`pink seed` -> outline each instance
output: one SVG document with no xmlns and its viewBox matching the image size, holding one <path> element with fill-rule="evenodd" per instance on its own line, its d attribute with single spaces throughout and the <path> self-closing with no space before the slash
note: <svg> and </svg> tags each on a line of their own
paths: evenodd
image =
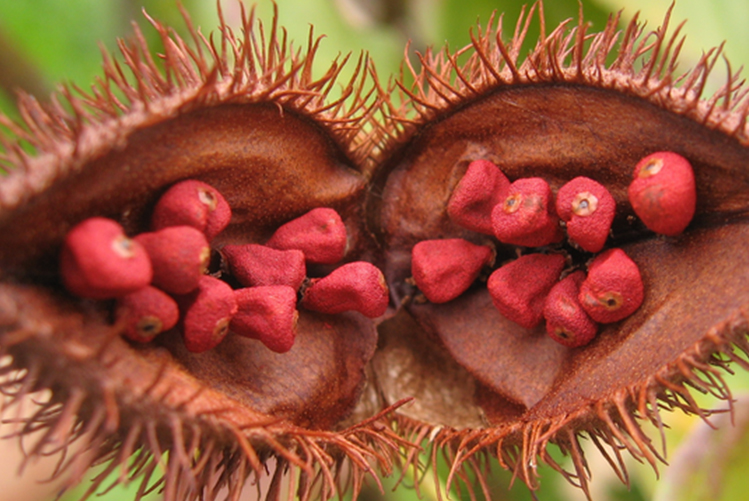
<svg viewBox="0 0 749 501">
<path fill-rule="evenodd" d="M 301 305 L 310 310 L 330 314 L 337 314 L 346 311 L 357 311 L 370 318 L 375 318 L 385 314 L 389 301 L 389 290 L 382 272 L 372 264 L 365 262 L 352 262 L 339 267 L 326 277 L 312 280 L 310 286 L 304 292 Z"/>
<path fill-rule="evenodd" d="M 195 180 L 186 180 L 174 185 L 164 193 L 155 206 L 152 218 L 152 230 L 159 230 L 166 227 L 186 225 L 191 226 L 203 232 L 209 242 L 229 224 L 231 217 L 231 209 L 222 195 L 213 187 L 205 183 Z"/>
<path fill-rule="evenodd" d="M 540 178 L 523 178 L 517 180 L 510 185 L 504 200 L 492 210 L 492 223 L 495 236 L 503 243 L 531 247 L 537 247 L 559 242 L 563 239 L 564 235 L 558 224 L 558 217 L 553 211 L 553 203 L 551 190 L 546 181 Z"/>
<path fill-rule="evenodd" d="M 287 286 L 262 286 L 239 289 L 234 291 L 238 306 L 238 312 L 231 321 L 230 330 L 236 334 L 261 341 L 267 348 L 278 353 L 285 353 L 291 349 L 295 340 L 298 315 L 296 308 L 297 298 L 295 289 Z"/>
<path fill-rule="evenodd" d="M 570 239 L 589 252 L 599 252 L 603 248 L 607 238 L 615 215 L 616 203 L 607 189 L 599 183 L 587 177 L 577 177 L 561 187 L 557 194 L 556 203 L 556 211 L 560 218 L 566 222 L 567 233 Z"/>
<path fill-rule="evenodd" d="M 452 221 L 469 230 L 489 235 L 494 235 L 491 217 L 493 208 L 504 200 L 510 184 L 509 180 L 495 164 L 487 160 L 475 160 L 470 163 L 465 173 L 454 190 L 447 205 L 447 212 Z"/>
<path fill-rule="evenodd" d="M 186 347 L 191 352 L 200 353 L 213 348 L 221 342 L 229 331 L 229 325 L 238 308 L 234 292 L 225 282 L 204 274 L 200 279 L 197 289 L 189 294 L 176 297 L 182 316 L 181 322 L 183 337 Z"/>
<path fill-rule="evenodd" d="M 336 210 L 328 208 L 316 208 L 300 217 L 286 223 L 278 228 L 266 245 L 274 249 L 285 250 L 295 249 L 303 252 L 307 262 L 323 264 L 335 264 L 343 258 L 345 251 L 347 238 L 345 226 Z"/>
<path fill-rule="evenodd" d="M 582 307 L 578 300 L 579 288 L 586 277 L 585 272 L 580 270 L 572 273 L 553 286 L 548 295 L 544 304 L 543 315 L 546 320 L 546 330 L 550 337 L 561 344 L 570 347 L 578 347 L 588 344 L 597 334 L 598 326 L 588 315 Z"/>
<path fill-rule="evenodd" d="M 108 299 L 123 296 L 147 286 L 152 280 L 152 267 L 145 249 L 138 243 L 128 238 L 119 224 L 112 220 L 95 216 L 80 223 L 70 230 L 66 236 L 61 253 L 60 262 L 60 270 L 65 287 L 73 294 L 81 297 L 97 299 Z"/>
<path fill-rule="evenodd" d="M 434 303 L 445 303 L 460 296 L 475 281 L 483 267 L 491 264 L 493 260 L 493 250 L 486 246 L 476 245 L 462 239 L 446 239 L 442 240 L 427 240 L 417 243 L 412 250 L 412 274 L 417 286 L 428 300 Z"/>
<path fill-rule="evenodd" d="M 634 211 L 647 227 L 657 233 L 674 236 L 684 231 L 693 218 L 696 208 L 696 187 L 692 165 L 683 157 L 673 152 L 656 152 L 642 159 L 635 167 L 634 178 L 628 189 L 629 199 Z"/>
<path fill-rule="evenodd" d="M 124 336 L 131 340 L 144 343 L 153 340 L 157 335 L 174 327 L 179 319 L 179 310 L 176 301 L 161 290 L 151 286 L 147 286 L 137 291 L 126 295 L 117 300 L 116 315 L 117 321 L 123 324 L 125 329 Z"/>
<path fill-rule="evenodd" d="M 186 294 L 198 287 L 198 282 L 206 270 L 210 259 L 210 248 L 205 236 L 202 232 L 190 226 L 172 226 L 154 232 L 142 233 L 134 238 L 145 248 L 151 260 L 153 271 L 153 285 L 167 292 L 174 294 Z"/>
<path fill-rule="evenodd" d="M 644 298 L 644 287 L 638 267 L 626 254 L 622 249 L 614 248 L 599 254 L 590 264 L 587 277 L 580 287 L 579 300 L 585 310 L 594 321 L 601 323 L 608 323 L 615 322 L 627 317 L 636 311 L 642 303 Z"/>
<path fill-rule="evenodd" d="M 499 268 L 490 276 L 487 285 L 495 307 L 508 319 L 526 328 L 532 328 L 538 325 L 543 317 L 543 309 L 545 300 L 550 290 L 557 281 L 565 265 L 565 258 L 557 254 L 531 254 L 522 256 L 516 260 Z"/>
<path fill-rule="evenodd" d="M 227 261 L 230 273 L 243 285 L 249 287 L 279 285 L 289 286 L 295 291 L 299 289 L 306 275 L 305 257 L 303 252 L 299 250 L 277 250 L 266 246 L 254 244 L 244 245 L 227 245 L 220 250 Z"/>
</svg>

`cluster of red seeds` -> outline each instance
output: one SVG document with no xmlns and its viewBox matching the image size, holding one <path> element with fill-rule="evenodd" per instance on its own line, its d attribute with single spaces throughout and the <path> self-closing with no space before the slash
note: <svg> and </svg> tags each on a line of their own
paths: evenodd
<svg viewBox="0 0 749 501">
<path fill-rule="evenodd" d="M 522 178 L 511 183 L 496 165 L 486 160 L 477 160 L 471 163 L 452 194 L 447 207 L 448 216 L 457 224 L 472 231 L 493 236 L 502 243 L 526 247 L 545 247 L 562 242 L 566 233 L 572 245 L 591 253 L 600 253 L 589 262 L 586 272 L 578 270 L 563 274 L 569 263 L 562 253 L 537 253 L 527 254 L 495 270 L 488 279 L 487 285 L 495 306 L 505 317 L 526 328 L 533 328 L 546 319 L 547 333 L 559 343 L 572 347 L 585 345 L 596 335 L 599 323 L 617 322 L 637 311 L 644 298 L 644 288 L 638 267 L 621 249 L 613 248 L 603 252 L 615 216 L 616 202 L 603 185 L 589 178 L 577 177 L 560 188 L 555 199 L 549 185 L 542 178 Z M 629 191 L 630 202 L 635 212 L 650 230 L 671 236 L 681 233 L 693 218 L 696 204 L 696 191 L 693 171 L 688 161 L 674 152 L 658 152 L 644 158 L 637 164 Z M 434 303 L 443 303 L 456 298 L 469 288 L 484 268 L 493 264 L 495 252 L 487 245 L 476 245 L 462 239 L 421 241 L 412 250 L 412 273 L 416 284 L 427 299 Z"/>
<path fill-rule="evenodd" d="M 125 336 L 134 341 L 149 342 L 158 334 L 179 325 L 187 350 L 199 353 L 215 347 L 230 332 L 259 340 L 271 350 L 282 354 L 292 348 L 296 335 L 298 293 L 301 306 L 309 310 L 330 314 L 354 310 L 372 318 L 383 315 L 389 302 L 389 292 L 382 273 L 370 263 L 356 262 L 345 264 L 323 278 L 307 278 L 306 263 L 335 264 L 342 260 L 346 249 L 347 236 L 344 223 L 334 209 L 317 208 L 279 227 L 266 244 L 226 245 L 220 251 L 226 261 L 228 270 L 243 287 L 235 290 L 224 281 L 207 273 L 211 252 L 210 242 L 230 223 L 231 209 L 223 196 L 213 187 L 194 179 L 175 184 L 159 200 L 152 215 L 152 231 L 129 238 L 116 221 L 96 217 L 85 220 L 67 234 L 61 255 L 61 274 L 65 287 L 76 296 L 97 299 L 116 299 L 116 318 L 124 327 Z"/>
</svg>

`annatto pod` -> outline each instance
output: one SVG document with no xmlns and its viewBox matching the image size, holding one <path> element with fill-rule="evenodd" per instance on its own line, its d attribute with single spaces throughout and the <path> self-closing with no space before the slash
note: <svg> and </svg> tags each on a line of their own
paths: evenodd
<svg viewBox="0 0 749 501">
<path fill-rule="evenodd" d="M 421 467 L 448 459 L 448 486 L 489 499 L 499 483 L 492 457 L 535 490 L 549 478 L 539 465 L 547 462 L 587 492 L 594 462 L 586 459 L 582 443 L 598 443 L 624 480 L 627 453 L 657 466 L 662 451 L 643 423 L 668 423 L 668 407 L 706 415 L 691 395 L 695 387 L 731 399 L 720 372 L 746 368 L 749 274 L 745 261 L 749 231 L 747 98 L 736 75 L 709 101 L 699 101 L 703 83 L 720 55 L 710 51 L 685 78 L 675 72 L 678 38 L 666 38 L 666 26 L 649 35 L 636 22 L 618 32 L 618 14 L 596 35 L 584 23 L 545 30 L 529 56 L 523 42 L 540 8 L 536 4 L 521 17 L 514 37 L 493 24 L 475 32 L 473 45 L 457 54 L 431 52 L 403 68 L 422 68 L 397 80 L 397 97 L 375 78 L 373 63 L 361 59 L 356 79 L 336 85 L 340 61 L 321 77 L 313 77 L 314 37 L 307 53 L 286 46 L 284 31 L 273 25 L 262 31 L 245 15 L 242 33 L 225 23 L 213 38 L 190 29 L 198 49 L 155 21 L 162 42 L 157 65 L 139 31 L 131 42 L 122 42 L 123 58 L 106 58 L 104 75 L 89 95 L 49 100 L 21 99 L 22 125 L 2 117 L 2 164 L 12 166 L 0 181 L 0 345 L 11 405 L 45 388 L 51 397 L 18 431 L 30 459 L 60 449 L 67 452 L 56 473 L 72 485 L 90 464 L 103 464 L 90 486 L 91 491 L 108 487 L 107 477 L 137 483 L 136 498 L 156 486 L 166 501 L 210 500 L 221 493 L 238 500 L 245 485 L 266 499 L 280 499 L 287 487 L 302 501 L 331 498 L 347 487 L 355 498 L 366 477 L 415 468 L 417 481 L 432 482 Z M 281 226 L 318 207 L 336 210 L 348 231 L 343 263 L 366 261 L 383 272 L 392 295 L 385 315 L 372 320 L 356 312 L 320 313 L 300 306 L 294 348 L 280 355 L 234 333 L 203 354 L 189 352 L 177 328 L 161 334 L 149 343 L 131 343 L 112 319 L 114 301 L 82 299 L 62 288 L 59 259 L 66 233 L 89 217 L 105 217 L 122 223 L 127 236 L 147 232 L 159 197 L 184 179 L 210 184 L 232 207 L 231 223 L 210 242 L 215 250 L 228 245 L 264 244 Z M 645 285 L 643 303 L 631 316 L 605 326 L 594 343 L 573 349 L 558 344 L 539 328 L 528 330 L 497 312 L 488 289 L 479 283 L 445 304 L 416 301 L 411 280 L 411 251 L 420 241 L 478 236 L 449 218 L 449 199 L 472 161 L 496 159 L 509 179 L 541 178 L 555 191 L 579 175 L 594 179 L 609 190 L 618 207 L 607 246 L 622 249 L 638 266 Z M 698 194 L 695 216 L 680 238 L 661 238 L 639 222 L 626 194 L 634 165 L 656 151 L 678 152 L 692 164 Z M 496 241 L 497 263 L 516 260 L 518 247 Z M 320 284 L 342 265 L 314 266 Z M 331 89 L 341 89 L 343 100 L 325 97 Z M 573 251 L 571 266 L 585 266 Z M 571 460 L 559 465 L 555 451 Z"/>
</svg>

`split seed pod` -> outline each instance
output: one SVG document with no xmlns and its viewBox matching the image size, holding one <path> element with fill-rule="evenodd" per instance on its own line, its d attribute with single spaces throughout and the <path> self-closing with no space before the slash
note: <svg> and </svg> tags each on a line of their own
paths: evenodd
<svg viewBox="0 0 749 501">
<path fill-rule="evenodd" d="M 705 415 L 691 396 L 694 387 L 731 398 L 719 374 L 728 365 L 745 367 L 749 273 L 743 262 L 749 230 L 746 220 L 749 158 L 746 96 L 735 74 L 711 100 L 700 101 L 703 84 L 721 51 L 710 51 L 686 77 L 675 73 L 678 38 L 666 38 L 667 26 L 648 36 L 636 22 L 620 33 L 616 14 L 600 34 L 590 34 L 586 22 L 544 30 L 528 57 L 522 45 L 539 7 L 537 3 L 521 16 L 515 35 L 492 23 L 476 33 L 473 45 L 457 54 L 430 52 L 403 67 L 414 74 L 396 81 L 398 97 L 376 79 L 371 62 L 360 59 L 354 79 L 336 87 L 341 61 L 317 80 L 310 69 L 318 41 L 311 39 L 308 54 L 289 48 L 276 24 L 262 31 L 245 15 L 242 35 L 224 23 L 214 41 L 191 29 L 196 48 L 156 22 L 164 47 L 159 65 L 146 50 L 143 34 L 121 44 L 123 59 L 106 58 L 104 75 L 92 93 L 79 97 L 69 90 L 70 106 L 22 97 L 22 125 L 2 117 L 2 162 L 12 167 L 0 184 L 0 352 L 9 355 L 14 402 L 43 387 L 51 389 L 51 400 L 19 433 L 41 432 L 31 456 L 44 454 L 48 446 L 69 451 L 57 474 L 79 474 L 91 463 L 106 462 L 104 472 L 118 472 L 117 478 L 141 483 L 136 497 L 158 484 L 166 501 L 210 499 L 220 491 L 237 500 L 244 485 L 261 486 L 261 496 L 276 499 L 289 481 L 300 500 L 331 497 L 344 484 L 356 493 L 366 476 L 424 465 L 419 450 L 427 438 L 427 457 L 451 459 L 449 484 L 456 489 L 475 472 L 490 498 L 485 457 L 495 457 L 531 488 L 538 488 L 538 462 L 564 469 L 546 449 L 555 447 L 572 459 L 565 477 L 589 492 L 589 469 L 580 444 L 587 435 L 600 445 L 624 480 L 625 451 L 656 466 L 661 455 L 639 424 L 665 422 L 664 408 L 680 408 Z M 128 236 L 148 231 L 154 205 L 170 187 L 187 178 L 203 182 L 221 192 L 233 210 L 229 225 L 211 242 L 214 247 L 265 243 L 279 227 L 314 208 L 334 207 L 349 231 L 343 262 L 366 261 L 382 269 L 391 291 L 390 316 L 372 320 L 356 313 L 324 314 L 300 308 L 295 347 L 282 355 L 258 348 L 256 341 L 233 334 L 204 354 L 190 353 L 175 329 L 137 347 L 123 339 L 107 303 L 79 299 L 60 288 L 59 253 L 67 232 L 84 219 L 100 216 L 123 222 Z M 633 315 L 609 326 L 595 343 L 571 350 L 502 316 L 485 287 L 473 287 L 445 305 L 410 302 L 410 251 L 419 241 L 467 237 L 446 211 L 450 196 L 470 161 L 499 158 L 509 179 L 540 177 L 555 189 L 579 175 L 594 178 L 610 191 L 619 209 L 608 245 L 622 248 L 637 264 L 647 285 L 643 303 Z M 626 191 L 634 164 L 654 151 L 677 151 L 692 163 L 698 200 L 693 222 L 679 239 L 660 239 L 636 224 Z M 498 262 L 516 257 L 516 245 L 496 243 Z M 103 487 L 104 473 L 93 480 L 90 491 Z M 335 88 L 342 89 L 342 100 L 325 97 Z M 77 437 L 80 453 L 65 447 Z M 126 77 L 128 63 L 136 76 Z"/>
</svg>

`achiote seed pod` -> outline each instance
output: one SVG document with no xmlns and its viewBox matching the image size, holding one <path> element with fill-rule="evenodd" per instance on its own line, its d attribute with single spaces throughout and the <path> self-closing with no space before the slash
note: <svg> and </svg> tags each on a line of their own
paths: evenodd
<svg viewBox="0 0 749 501">
<path fill-rule="evenodd" d="M 671 407 L 706 415 L 691 395 L 695 388 L 731 399 L 721 371 L 746 367 L 749 277 L 745 264 L 749 197 L 749 98 L 734 73 L 715 96 L 702 101 L 702 88 L 721 51 L 711 51 L 686 75 L 676 74 L 679 39 L 666 36 L 668 23 L 649 35 L 636 21 L 619 31 L 617 14 L 595 35 L 584 20 L 550 29 L 536 4 L 522 13 L 514 34 L 493 21 L 475 32 L 472 45 L 455 53 L 430 51 L 404 63 L 404 74 L 387 87 L 368 58 L 352 61 L 354 77 L 338 86 L 344 56 L 318 77 L 312 60 L 320 42 L 310 36 L 307 52 L 292 48 L 275 22 L 261 31 L 252 11 L 236 26 L 223 22 L 214 38 L 188 26 L 194 46 L 153 20 L 163 43 L 159 59 L 149 54 L 143 33 L 120 45 L 123 58 L 106 57 L 103 77 L 83 97 L 70 89 L 48 101 L 22 97 L 20 124 L 2 116 L 0 162 L 11 167 L 0 181 L 0 346 L 11 404 L 47 388 L 50 400 L 19 429 L 24 443 L 35 433 L 30 459 L 60 449 L 66 455 L 55 475 L 71 475 L 67 487 L 91 464 L 103 464 L 89 490 L 101 490 L 106 477 L 138 483 L 136 498 L 155 488 L 166 501 L 200 501 L 220 496 L 239 499 L 246 484 L 266 499 L 278 499 L 286 488 L 302 501 L 358 494 L 367 476 L 414 469 L 417 482 L 431 481 L 422 466 L 448 470 L 447 486 L 491 500 L 490 457 L 534 490 L 549 477 L 538 466 L 545 462 L 590 495 L 591 462 L 585 458 L 585 438 L 597 444 L 625 482 L 627 452 L 657 467 L 663 454 L 642 422 L 662 424 Z M 159 200 L 184 182 L 204 183 L 223 197 L 232 212 L 221 232 L 203 229 L 201 221 L 217 196 L 178 197 L 216 252 L 228 246 L 279 244 L 292 222 L 312 211 L 336 213 L 334 245 L 314 244 L 329 257 L 308 259 L 292 348 L 278 353 L 236 332 L 224 332 L 222 320 L 230 319 L 239 279 L 214 262 L 201 280 L 199 313 L 182 306 L 187 344 L 176 327 L 143 344 L 124 339 L 125 321 L 116 322 L 115 301 L 83 298 L 66 289 L 61 255 L 67 235 L 82 221 L 101 216 L 122 225 L 125 236 L 149 232 Z M 600 272 L 618 248 L 635 264 L 642 282 L 642 303 L 628 316 L 605 325 L 594 342 L 573 348 L 558 343 L 536 326 L 537 304 L 565 270 L 581 269 L 592 259 L 580 304 L 591 294 L 599 306 L 606 292 L 629 293 L 635 273 Z M 449 207 L 472 163 L 496 161 L 509 180 L 540 179 L 541 229 L 522 220 L 523 238 L 481 234 L 454 214 L 472 214 L 472 201 L 492 205 L 482 197 Z M 627 196 L 634 165 L 654 152 L 677 152 L 692 165 L 696 198 L 694 217 L 677 239 L 654 234 Z M 486 287 L 482 275 L 449 302 L 420 301 L 412 280 L 412 251 L 420 242 L 457 239 L 494 248 L 497 263 Z M 593 179 L 609 191 L 618 208 L 598 257 L 571 247 L 549 209 L 553 193 L 578 176 Z M 536 267 L 523 267 L 512 282 L 498 280 L 517 262 L 552 260 L 535 281 Z M 521 309 L 523 326 L 497 310 L 494 296 Z M 260 319 L 294 324 L 289 289 L 282 318 L 260 312 Z M 206 281 L 220 290 L 219 301 L 201 303 Z M 528 57 L 524 38 L 538 25 L 540 35 Z M 278 331 L 263 327 L 252 333 L 260 338 Z M 326 220 L 304 228 L 329 230 Z M 571 459 L 560 465 L 551 449 Z M 514 208 L 506 195 L 499 205 Z"/>
</svg>

